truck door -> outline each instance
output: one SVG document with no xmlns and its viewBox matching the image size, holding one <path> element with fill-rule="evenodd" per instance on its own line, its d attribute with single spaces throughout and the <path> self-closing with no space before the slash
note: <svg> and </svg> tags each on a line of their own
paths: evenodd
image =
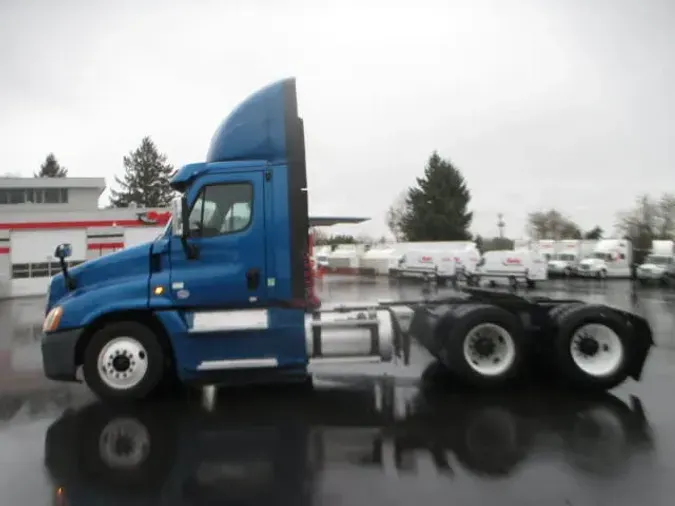
<svg viewBox="0 0 675 506">
<path fill-rule="evenodd" d="M 234 309 L 267 303 L 264 190 L 264 179 L 262 171 L 210 175 L 203 178 L 198 186 L 191 188 L 187 201 L 193 202 L 189 214 L 190 237 L 186 241 L 195 253 L 195 258 L 189 259 L 179 238 L 173 236 L 170 249 L 171 263 L 171 297 L 177 306 L 189 308 L 211 308 Z"/>
</svg>

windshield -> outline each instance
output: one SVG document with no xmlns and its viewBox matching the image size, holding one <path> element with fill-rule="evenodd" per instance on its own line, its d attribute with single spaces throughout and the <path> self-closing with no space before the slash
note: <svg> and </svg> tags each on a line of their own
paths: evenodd
<svg viewBox="0 0 675 506">
<path fill-rule="evenodd" d="M 576 258 L 577 257 L 573 254 L 559 254 L 558 256 L 557 254 L 557 259 L 563 261 L 574 261 Z"/>
<path fill-rule="evenodd" d="M 652 255 L 648 255 L 646 259 L 645 263 L 660 265 L 665 265 L 669 264 L 673 261 L 670 257 L 664 256 Z"/>
</svg>

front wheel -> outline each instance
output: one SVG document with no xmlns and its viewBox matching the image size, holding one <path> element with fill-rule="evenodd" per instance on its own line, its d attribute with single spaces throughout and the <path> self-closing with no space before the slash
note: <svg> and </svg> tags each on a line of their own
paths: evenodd
<svg viewBox="0 0 675 506">
<path fill-rule="evenodd" d="M 163 379 L 165 360 L 163 349 L 154 333 L 147 327 L 139 323 L 130 321 L 112 323 L 97 331 L 92 337 L 85 351 L 83 369 L 85 381 L 89 387 L 99 398 L 115 400 L 144 399 L 155 391 Z"/>
</svg>

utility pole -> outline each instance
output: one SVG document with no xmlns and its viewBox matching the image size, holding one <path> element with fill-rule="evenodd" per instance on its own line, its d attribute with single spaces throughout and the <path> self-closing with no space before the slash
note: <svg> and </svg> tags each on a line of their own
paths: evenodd
<svg viewBox="0 0 675 506">
<path fill-rule="evenodd" d="M 503 219 L 503 214 L 499 212 L 498 217 L 498 221 L 497 225 L 499 230 L 499 235 L 500 239 L 504 239 L 504 233 L 505 223 Z"/>
</svg>

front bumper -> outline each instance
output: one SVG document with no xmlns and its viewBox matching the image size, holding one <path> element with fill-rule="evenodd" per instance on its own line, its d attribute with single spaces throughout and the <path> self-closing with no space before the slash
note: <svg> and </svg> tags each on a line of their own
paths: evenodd
<svg viewBox="0 0 675 506">
<path fill-rule="evenodd" d="M 643 280 L 660 280 L 666 277 L 666 275 L 664 272 L 648 271 L 642 271 L 638 270 L 637 275 L 638 279 Z"/>
<path fill-rule="evenodd" d="M 41 343 L 43 365 L 43 369 L 46 377 L 53 380 L 62 381 L 70 381 L 74 382 L 78 381 L 76 374 L 76 346 L 83 329 L 68 329 L 70 330 L 59 331 L 51 333 L 43 333 Z"/>
<path fill-rule="evenodd" d="M 547 271 L 552 274 L 563 274 L 567 272 L 568 270 L 570 271 L 574 270 L 569 266 L 565 265 L 564 266 L 556 265 L 548 265 L 547 267 Z"/>
</svg>

